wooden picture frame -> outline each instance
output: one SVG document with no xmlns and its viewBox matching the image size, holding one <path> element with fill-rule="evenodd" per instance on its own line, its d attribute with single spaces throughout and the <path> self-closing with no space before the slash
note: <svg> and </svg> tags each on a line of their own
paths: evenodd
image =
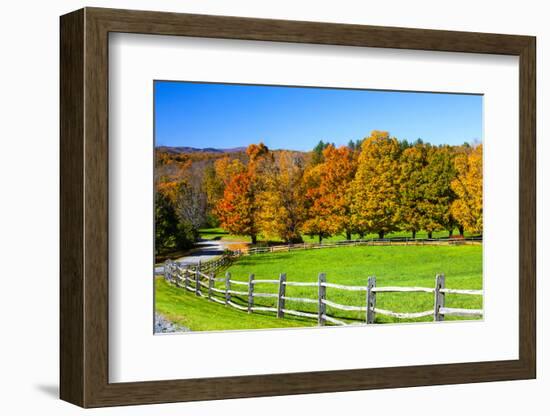
<svg viewBox="0 0 550 416">
<path fill-rule="evenodd" d="M 261 19 L 92 8 L 86 8 L 61 16 L 61 92 L 61 144 L 60 343 L 60 395 L 62 399 L 83 407 L 93 407 L 312 393 L 525 379 L 536 378 L 536 290 L 535 286 L 536 236 L 535 64 L 536 39 L 528 36 L 475 33 Z M 126 383 L 109 383 L 108 374 L 108 171 L 108 36 L 110 32 L 287 42 L 508 55 L 518 56 L 520 69 L 519 114 L 519 159 L 520 163 L 519 200 L 519 359 L 515 360 L 346 370 Z"/>
</svg>

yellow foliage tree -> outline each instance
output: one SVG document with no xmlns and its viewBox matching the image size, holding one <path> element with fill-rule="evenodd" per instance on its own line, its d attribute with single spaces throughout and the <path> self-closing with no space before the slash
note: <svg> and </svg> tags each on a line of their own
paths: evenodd
<svg viewBox="0 0 550 416">
<path fill-rule="evenodd" d="M 455 159 L 455 166 L 457 174 L 451 185 L 458 198 L 452 203 L 451 212 L 455 219 L 468 231 L 472 233 L 483 233 L 483 146 L 480 144 L 472 148 L 466 148 L 457 155 Z"/>
<path fill-rule="evenodd" d="M 269 170 L 269 175 L 265 171 L 262 177 L 263 185 L 263 190 L 259 197 L 260 211 L 259 215 L 262 232 L 267 235 L 278 235 L 285 243 L 294 243 L 302 241 L 300 230 L 305 217 L 303 176 L 304 172 L 304 162 L 302 156 L 296 152 L 280 151 L 275 157 L 273 166 Z M 263 169 L 268 169 L 266 164 Z"/>
<path fill-rule="evenodd" d="M 373 131 L 369 137 L 363 141 L 358 161 L 357 172 L 351 186 L 353 195 L 352 210 L 352 219 L 357 229 L 369 232 L 377 232 L 382 239 L 386 233 L 398 230 L 399 220 L 399 193 L 398 182 L 400 175 L 400 168 L 399 164 L 400 152 L 399 142 L 394 138 L 390 138 L 388 132 Z"/>
<path fill-rule="evenodd" d="M 240 160 L 232 158 L 226 156 L 219 159 L 214 162 L 214 170 L 216 178 L 221 181 L 226 185 L 230 182 L 232 177 L 240 173 L 242 173 L 247 169 Z"/>
</svg>

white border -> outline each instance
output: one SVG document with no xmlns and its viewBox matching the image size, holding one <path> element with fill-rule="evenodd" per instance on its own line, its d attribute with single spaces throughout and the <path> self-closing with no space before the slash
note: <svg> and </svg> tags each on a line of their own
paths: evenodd
<svg viewBox="0 0 550 416">
<path fill-rule="evenodd" d="M 519 63 L 517 57 L 365 48 L 123 34 L 111 34 L 109 41 L 110 57 L 109 220 L 109 382 L 121 382 L 274 373 L 513 359 L 518 359 L 518 235 L 519 202 L 518 113 Z M 153 79 L 430 91 L 484 93 L 484 321 L 475 322 L 312 329 L 206 332 L 167 336 L 152 336 L 153 291 L 152 282 L 153 246 Z"/>
</svg>

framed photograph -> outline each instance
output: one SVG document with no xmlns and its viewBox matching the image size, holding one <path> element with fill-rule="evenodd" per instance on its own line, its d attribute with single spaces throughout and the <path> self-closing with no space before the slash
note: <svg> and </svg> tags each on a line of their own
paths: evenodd
<svg viewBox="0 0 550 416">
<path fill-rule="evenodd" d="M 535 37 L 91 8 L 84 8 L 61 17 L 61 399 L 85 407 L 92 407 L 526 379 L 536 377 L 535 174 Z"/>
</svg>

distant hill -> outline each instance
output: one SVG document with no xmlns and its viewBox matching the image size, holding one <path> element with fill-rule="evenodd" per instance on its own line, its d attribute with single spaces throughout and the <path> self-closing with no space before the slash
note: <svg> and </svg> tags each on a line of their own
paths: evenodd
<svg viewBox="0 0 550 416">
<path fill-rule="evenodd" d="M 221 154 L 228 153 L 235 153 L 242 152 L 246 151 L 246 147 L 226 148 L 221 149 L 219 148 L 200 148 L 181 146 L 174 147 L 170 146 L 159 146 L 155 149 L 158 151 L 172 154 L 191 153 L 217 153 Z"/>
</svg>

